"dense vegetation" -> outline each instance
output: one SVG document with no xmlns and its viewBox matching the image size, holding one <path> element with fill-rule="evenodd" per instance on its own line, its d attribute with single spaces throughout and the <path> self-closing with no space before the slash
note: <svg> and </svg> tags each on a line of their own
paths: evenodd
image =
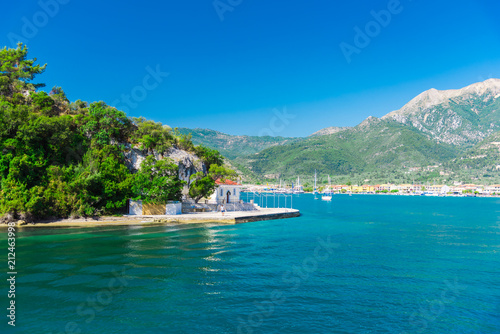
<svg viewBox="0 0 500 334">
<path fill-rule="evenodd" d="M 405 166 L 425 166 L 438 163 L 454 156 L 453 148 L 445 145 L 436 144 L 412 128 L 392 122 L 371 118 L 358 126 L 335 134 L 323 136 L 315 136 L 289 145 L 269 148 L 249 158 L 249 164 L 255 172 L 263 175 L 280 173 L 287 176 L 300 175 L 313 175 L 316 169 L 323 174 L 338 175 L 357 175 L 370 172 L 383 175 L 386 171 Z"/>
<path fill-rule="evenodd" d="M 199 172 L 191 176 L 192 183 L 189 189 L 189 196 L 197 202 L 204 197 L 208 197 L 215 191 L 216 185 L 216 181 L 219 180 L 229 178 L 235 179 L 237 176 L 236 172 L 227 169 L 223 166 L 212 164 L 207 174 Z"/>
<path fill-rule="evenodd" d="M 178 167 L 170 158 L 156 159 L 154 155 L 148 155 L 137 173 L 132 173 L 125 163 L 124 150 L 136 146 L 161 156 L 173 147 L 188 151 L 198 156 L 209 169 L 212 164 L 215 168 L 224 164 L 223 158 L 217 151 L 201 146 L 194 146 L 189 135 L 183 135 L 161 124 L 141 118 L 128 118 L 125 113 L 102 102 L 88 103 L 80 100 L 70 103 L 62 89 L 55 86 L 49 93 L 37 89 L 45 85 L 33 83 L 34 78 L 45 71 L 46 65 L 35 65 L 36 59 L 27 59 L 27 47 L 20 44 L 16 49 L 0 49 L 0 215 L 7 219 L 21 218 L 27 220 L 47 217 L 90 216 L 123 212 L 128 198 L 140 199 L 150 203 L 163 203 L 170 200 L 180 200 L 185 181 L 179 180 Z M 216 177 L 223 177 L 228 171 L 223 168 Z"/>
</svg>

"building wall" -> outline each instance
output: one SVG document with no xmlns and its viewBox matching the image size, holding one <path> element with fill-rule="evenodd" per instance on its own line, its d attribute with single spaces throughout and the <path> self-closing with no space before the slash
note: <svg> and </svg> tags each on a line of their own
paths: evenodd
<svg viewBox="0 0 500 334">
<path fill-rule="evenodd" d="M 182 203 L 172 203 L 155 205 L 151 204 L 143 204 L 142 201 L 129 201 L 129 214 L 132 215 L 177 215 L 182 214 Z"/>
<path fill-rule="evenodd" d="M 182 203 L 178 202 L 180 203 L 170 203 L 166 205 L 166 210 L 165 214 L 168 215 L 178 215 L 182 214 Z"/>
<path fill-rule="evenodd" d="M 156 205 L 152 204 L 143 204 L 143 215 L 165 215 L 165 205 L 163 204 Z"/>
<path fill-rule="evenodd" d="M 226 194 L 227 194 L 228 190 L 231 193 L 229 197 L 229 203 L 238 203 L 240 200 L 241 190 L 241 186 L 221 185 L 216 189 L 216 201 L 217 203 L 221 203 L 226 202 L 227 198 Z"/>
<path fill-rule="evenodd" d="M 142 201 L 129 201 L 129 214 L 132 215 L 142 215 L 143 205 L 142 206 Z"/>
</svg>

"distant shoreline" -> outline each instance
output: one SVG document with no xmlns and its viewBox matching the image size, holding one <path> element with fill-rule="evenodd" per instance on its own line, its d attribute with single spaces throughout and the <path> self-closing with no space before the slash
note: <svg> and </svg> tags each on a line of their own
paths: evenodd
<svg viewBox="0 0 500 334">
<path fill-rule="evenodd" d="M 380 195 L 397 196 L 420 197 L 448 197 L 463 198 L 467 197 L 484 198 L 500 198 L 500 196 L 498 195 L 477 195 L 477 196 L 473 194 L 465 195 L 456 195 L 448 194 L 440 195 L 442 194 L 424 195 L 418 194 L 396 193 L 351 193 L 353 194 L 347 193 L 335 193 L 332 195 Z M 316 195 L 326 195 L 323 193 L 319 193 Z M 305 193 L 308 194 L 314 194 L 312 193 Z"/>
<path fill-rule="evenodd" d="M 477 195 L 477 196 L 473 194 L 469 195 L 456 195 L 448 194 L 440 195 L 442 194 L 422 195 L 418 194 L 388 193 L 351 193 L 353 194 L 345 193 L 335 193 L 332 195 L 375 195 L 396 196 L 419 197 L 443 197 L 466 198 L 466 197 L 473 198 L 500 198 L 500 196 L 496 195 Z M 320 195 L 325 195 L 323 194 L 317 194 Z M 313 193 L 308 193 L 311 194 Z"/>
<path fill-rule="evenodd" d="M 424 194 L 400 193 L 396 193 L 386 192 L 388 193 L 381 192 L 377 193 L 373 192 L 344 192 L 346 193 L 338 192 L 334 192 L 330 193 L 316 193 L 317 196 L 330 195 L 382 195 L 399 196 L 422 197 L 455 197 L 459 198 L 466 197 L 489 198 L 500 198 L 500 195 L 480 194 L 475 194 L 471 193 L 465 194 L 440 194 L 430 193 Z M 315 194 L 311 192 L 297 193 L 288 192 L 290 193 L 282 193 L 266 191 L 251 191 L 242 193 L 246 193 L 254 193 L 253 192 L 266 194 L 287 195 L 299 195 L 304 194 L 313 195 Z"/>
</svg>

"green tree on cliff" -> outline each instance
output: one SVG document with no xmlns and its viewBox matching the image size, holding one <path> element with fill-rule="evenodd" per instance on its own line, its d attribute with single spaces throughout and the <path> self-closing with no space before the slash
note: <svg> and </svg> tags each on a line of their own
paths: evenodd
<svg viewBox="0 0 500 334">
<path fill-rule="evenodd" d="M 178 166 L 170 159 L 157 160 L 154 156 L 150 155 L 142 162 L 140 170 L 134 175 L 133 186 L 133 191 L 136 200 L 141 200 L 146 203 L 157 204 L 163 204 L 171 200 L 179 201 L 182 196 L 182 189 L 185 182 L 179 179 L 178 172 Z"/>
<path fill-rule="evenodd" d="M 208 197 L 215 191 L 216 187 L 216 181 L 219 180 L 223 182 L 228 179 L 235 180 L 238 176 L 236 172 L 223 166 L 212 164 L 207 174 L 202 173 L 204 172 L 199 172 L 191 176 L 191 184 L 189 190 L 189 196 L 194 199 L 196 203 L 203 197 Z"/>
<path fill-rule="evenodd" d="M 5 47 L 0 50 L 0 94 L 5 96 L 12 97 L 15 93 L 19 93 L 26 89 L 31 90 L 46 86 L 43 84 L 35 84 L 31 83 L 35 76 L 44 72 L 46 65 L 35 65 L 36 59 L 27 59 L 28 49 L 26 46 L 19 43 L 17 49 L 12 49 Z"/>
<path fill-rule="evenodd" d="M 180 199 L 184 182 L 179 179 L 177 165 L 170 159 L 157 159 L 152 155 L 148 155 L 137 174 L 132 172 L 126 154 L 133 145 L 144 148 L 158 157 L 172 147 L 188 149 L 191 153 L 196 154 L 205 162 L 221 162 L 218 152 L 194 146 L 188 136 L 177 137 L 167 128 L 153 121 L 131 119 L 123 112 L 102 102 L 88 103 L 80 100 L 70 103 L 61 87 L 54 86 L 49 93 L 36 89 L 45 85 L 32 83 L 36 75 L 43 73 L 47 65 L 35 65 L 36 59 L 27 59 L 27 47 L 21 44 L 15 49 L 0 48 L 0 220 L 22 219 L 26 220 L 51 217 L 86 216 L 123 213 L 128 198 L 138 198 L 151 203 L 163 203 L 167 201 Z"/>
</svg>

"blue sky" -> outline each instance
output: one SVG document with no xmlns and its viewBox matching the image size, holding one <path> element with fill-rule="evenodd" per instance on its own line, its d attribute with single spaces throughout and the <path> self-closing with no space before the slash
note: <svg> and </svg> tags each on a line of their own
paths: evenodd
<svg viewBox="0 0 500 334">
<path fill-rule="evenodd" d="M 121 1 L 27 0 L 3 4 L 0 44 L 8 46 L 19 39 L 28 45 L 31 56 L 48 65 L 47 70 L 37 81 L 47 83 L 47 88 L 57 85 L 63 87 L 70 100 L 103 101 L 126 110 L 130 116 L 143 116 L 172 126 L 209 128 L 232 134 L 296 136 L 306 136 L 327 126 L 354 126 L 369 116 L 380 117 L 398 108 L 426 89 L 455 89 L 493 77 L 500 78 L 500 3 L 496 1 L 431 1 L 427 0 L 375 1 L 292 1 L 280 4 L 262 0 L 146 1 L 131 3 Z"/>
</svg>

